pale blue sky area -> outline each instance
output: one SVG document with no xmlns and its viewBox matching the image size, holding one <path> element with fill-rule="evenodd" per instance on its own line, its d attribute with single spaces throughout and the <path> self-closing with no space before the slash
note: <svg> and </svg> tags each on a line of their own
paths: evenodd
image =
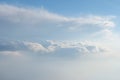
<svg viewBox="0 0 120 80">
<path fill-rule="evenodd" d="M 26 6 L 40 7 L 42 6 L 46 9 L 53 12 L 65 15 L 72 15 L 74 16 L 80 14 L 84 15 L 85 14 L 91 14 L 106 15 L 118 15 L 120 14 L 119 10 L 120 12 L 120 4 L 119 6 L 120 0 L 0 0 L 1 3 L 5 3 L 17 5 Z"/>
</svg>

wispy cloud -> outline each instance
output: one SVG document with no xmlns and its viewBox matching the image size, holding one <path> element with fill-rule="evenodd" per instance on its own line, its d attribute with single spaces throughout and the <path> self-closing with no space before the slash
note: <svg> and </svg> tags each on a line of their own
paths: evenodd
<svg viewBox="0 0 120 80">
<path fill-rule="evenodd" d="M 16 31 L 19 35 L 20 33 L 23 37 L 25 35 L 27 36 L 28 34 L 33 35 L 48 36 L 50 35 L 52 37 L 59 36 L 62 38 L 66 38 L 64 37 L 70 35 L 84 34 L 80 36 L 85 36 L 85 34 L 90 35 L 88 36 L 95 34 L 96 32 L 100 32 L 105 30 L 110 31 L 111 31 L 111 28 L 115 27 L 115 24 L 113 20 L 114 16 L 101 16 L 89 15 L 77 17 L 70 17 L 64 16 L 54 13 L 48 11 L 42 8 L 38 9 L 33 8 L 29 8 L 19 7 L 11 5 L 4 4 L 0 4 L 0 21 L 1 27 L 0 25 L 1 30 L 1 34 L 7 34 L 5 30 L 9 28 L 9 30 L 12 30 L 12 35 L 15 35 Z M 60 36 L 63 32 L 65 34 L 62 36 Z M 48 34 L 47 32 L 50 32 L 51 34 L 52 35 Z M 26 29 L 30 29 L 29 30 L 25 32 Z M 21 33 L 22 32 L 24 33 Z"/>
<path fill-rule="evenodd" d="M 100 16 L 87 16 L 75 18 L 73 17 L 68 17 L 62 16 L 58 14 L 52 13 L 42 8 L 43 9 L 39 8 L 41 9 L 34 9 L 28 8 L 18 7 L 10 5 L 4 4 L 0 4 L 0 15 L 1 19 L 11 22 L 13 24 L 20 23 L 17 25 L 22 24 L 33 24 L 33 25 L 37 24 L 42 25 L 44 22 L 44 24 L 47 23 L 52 23 L 52 21 L 55 25 L 55 23 L 58 24 L 63 24 L 64 27 L 64 24 L 69 25 L 66 27 L 72 27 L 68 24 L 72 24 L 76 26 L 77 25 L 78 27 L 82 27 L 82 25 L 96 25 L 96 27 L 105 27 L 103 28 L 110 27 L 114 27 L 115 25 L 113 21 L 111 19 L 115 17 L 113 16 L 106 16 L 108 17 Z"/>
</svg>

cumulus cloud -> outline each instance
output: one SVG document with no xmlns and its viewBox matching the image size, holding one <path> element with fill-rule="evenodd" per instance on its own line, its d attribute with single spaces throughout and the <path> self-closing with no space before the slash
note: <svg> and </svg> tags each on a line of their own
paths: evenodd
<svg viewBox="0 0 120 80">
<path fill-rule="evenodd" d="M 73 41 L 60 41 L 48 40 L 43 42 L 45 43 L 40 42 L 40 43 L 33 42 L 21 41 L 6 41 L 0 40 L 0 53 L 6 55 L 16 55 L 20 56 L 18 55 L 25 53 L 23 52 L 31 53 L 46 54 L 46 55 L 49 54 L 53 53 L 53 55 L 64 55 L 68 56 L 72 54 L 73 55 L 77 54 L 76 53 L 80 54 L 89 53 L 97 53 L 106 52 L 107 50 L 107 49 L 101 46 L 95 44 L 91 42 L 79 42 L 75 41 L 77 42 Z"/>
<path fill-rule="evenodd" d="M 103 51 L 103 52 L 108 50 L 103 47 L 99 45 L 94 43 L 95 42 L 85 41 L 81 42 L 83 41 L 58 41 L 48 40 L 48 42 L 49 42 L 53 45 L 55 45 L 61 48 L 73 48 L 78 50 L 78 52 L 83 53 L 98 53 Z"/>
<path fill-rule="evenodd" d="M 16 34 L 21 36 L 35 35 L 39 35 L 43 37 L 47 36 L 48 38 L 48 35 L 52 37 L 52 38 L 56 38 L 56 36 L 59 36 L 61 38 L 67 38 L 65 37 L 71 34 L 71 38 L 72 37 L 75 37 L 73 36 L 72 35 L 76 35 L 78 38 L 78 34 L 84 34 L 80 36 L 84 36 L 86 34 L 88 35 L 96 33 L 94 32 L 99 32 L 105 30 L 111 31 L 109 30 L 113 27 L 115 27 L 115 24 L 113 20 L 114 16 L 101 16 L 89 15 L 77 17 L 70 17 L 64 16 L 54 13 L 48 11 L 42 8 L 38 9 L 33 8 L 29 8 L 19 7 L 11 5 L 4 4 L 0 4 L 0 25 L 1 23 L 0 29 L 1 27 L 0 33 L 2 34 L 1 36 L 5 35 L 9 35 L 17 37 L 15 36 L 16 32 L 19 34 Z M 7 30 L 9 30 L 9 32 L 13 32 L 8 34 L 7 31 Z M 61 34 L 65 34 L 63 35 L 61 37 Z M 21 33 L 22 32 L 24 33 Z"/>
</svg>

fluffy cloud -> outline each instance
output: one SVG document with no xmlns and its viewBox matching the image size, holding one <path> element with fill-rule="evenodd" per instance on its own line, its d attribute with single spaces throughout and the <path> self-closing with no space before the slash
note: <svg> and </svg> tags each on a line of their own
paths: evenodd
<svg viewBox="0 0 120 80">
<path fill-rule="evenodd" d="M 38 9 L 32 8 L 28 8 L 20 7 L 4 4 L 0 4 L 0 24 L 1 24 L 0 28 L 1 28 L 0 32 L 1 36 L 7 36 L 5 35 L 13 36 L 17 37 L 16 34 L 23 37 L 23 36 L 34 35 L 38 35 L 43 37 L 47 36 L 47 40 L 48 39 L 48 35 L 52 37 L 50 38 L 59 38 L 55 36 L 59 36 L 61 38 L 66 38 L 66 35 L 68 38 L 73 37 L 75 37 L 71 35 L 76 35 L 78 38 L 78 34 L 84 34 L 82 35 L 79 36 L 84 36 L 87 34 L 86 36 L 94 33 L 99 32 L 106 30 L 110 31 L 111 28 L 116 26 L 113 20 L 114 16 L 98 16 L 90 15 L 78 17 L 71 17 L 63 16 L 58 14 L 52 13 L 42 8 Z M 9 32 L 13 32 L 8 34 L 7 32 L 9 29 Z M 70 37 L 68 37 L 69 35 Z M 21 33 L 22 32 L 24 33 Z M 63 34 L 65 35 L 62 35 Z"/>
<path fill-rule="evenodd" d="M 97 53 L 106 51 L 108 50 L 103 47 L 99 45 L 94 43 L 95 42 L 83 41 L 84 42 L 76 41 L 56 41 L 48 40 L 48 43 L 49 41 L 52 45 L 56 45 L 57 47 L 64 48 L 72 48 L 78 50 L 78 52 L 83 53 Z"/>
<path fill-rule="evenodd" d="M 76 53 L 80 54 L 89 53 L 99 53 L 107 51 L 107 49 L 101 46 L 97 45 L 92 42 L 85 42 L 69 41 L 54 41 L 52 40 L 44 41 L 44 43 L 40 42 L 40 43 L 31 42 L 23 41 L 6 41 L 0 40 L 0 54 L 8 55 L 12 54 L 11 55 L 19 56 L 23 54 L 20 54 L 25 52 L 30 53 L 46 54 L 46 56 L 49 52 L 49 54 L 53 53 L 53 55 L 60 55 L 58 56 L 64 55 L 68 56 L 75 55 Z"/>
</svg>

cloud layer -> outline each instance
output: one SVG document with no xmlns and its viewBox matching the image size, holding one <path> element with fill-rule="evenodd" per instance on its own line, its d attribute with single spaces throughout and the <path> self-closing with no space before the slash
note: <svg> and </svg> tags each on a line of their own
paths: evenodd
<svg viewBox="0 0 120 80">
<path fill-rule="evenodd" d="M 47 55 L 51 54 L 52 55 L 64 56 L 68 57 L 66 56 L 72 56 L 70 57 L 77 55 L 75 54 L 80 54 L 91 53 L 89 54 L 96 53 L 100 53 L 105 52 L 108 50 L 102 46 L 96 45 L 95 43 L 86 41 L 86 42 L 69 41 L 56 41 L 50 40 L 42 42 L 42 41 L 39 43 L 34 42 L 20 41 L 6 41 L 0 40 L 0 54 L 5 55 L 13 55 L 17 56 L 24 55 L 24 53 L 29 53 L 29 54 L 33 53 L 32 54 L 36 53 L 41 55 L 42 54 Z"/>
<path fill-rule="evenodd" d="M 28 8 L 5 4 L 0 4 L 0 80 L 102 80 L 106 79 L 107 80 L 116 80 L 116 79 L 120 80 L 119 75 L 119 70 L 120 64 L 118 64 L 120 60 L 120 59 L 117 53 L 119 52 L 119 51 L 118 47 L 117 50 L 113 48 L 117 45 L 119 40 L 117 40 L 113 42 L 107 40 L 107 43 L 102 39 L 101 38 L 102 36 L 106 36 L 110 38 L 110 40 L 113 34 L 112 29 L 116 26 L 114 20 L 115 16 L 106 16 L 92 15 L 88 14 L 84 16 L 74 17 L 70 17 L 51 12 L 43 8 Z M 106 44 L 111 43 L 110 44 L 112 56 L 108 57 L 103 57 L 106 55 L 104 54 L 109 54 L 108 49 L 107 49 L 109 45 Z M 116 55 L 118 58 L 113 58 L 113 55 Z M 103 53 L 103 55 L 93 55 L 96 54 L 100 54 Z M 107 48 L 105 48 L 105 44 L 108 46 L 106 46 Z M 85 56 L 84 55 L 84 54 L 89 54 Z M 100 41 L 95 41 L 98 39 Z M 112 44 L 117 43 L 114 45 Z"/>
</svg>

